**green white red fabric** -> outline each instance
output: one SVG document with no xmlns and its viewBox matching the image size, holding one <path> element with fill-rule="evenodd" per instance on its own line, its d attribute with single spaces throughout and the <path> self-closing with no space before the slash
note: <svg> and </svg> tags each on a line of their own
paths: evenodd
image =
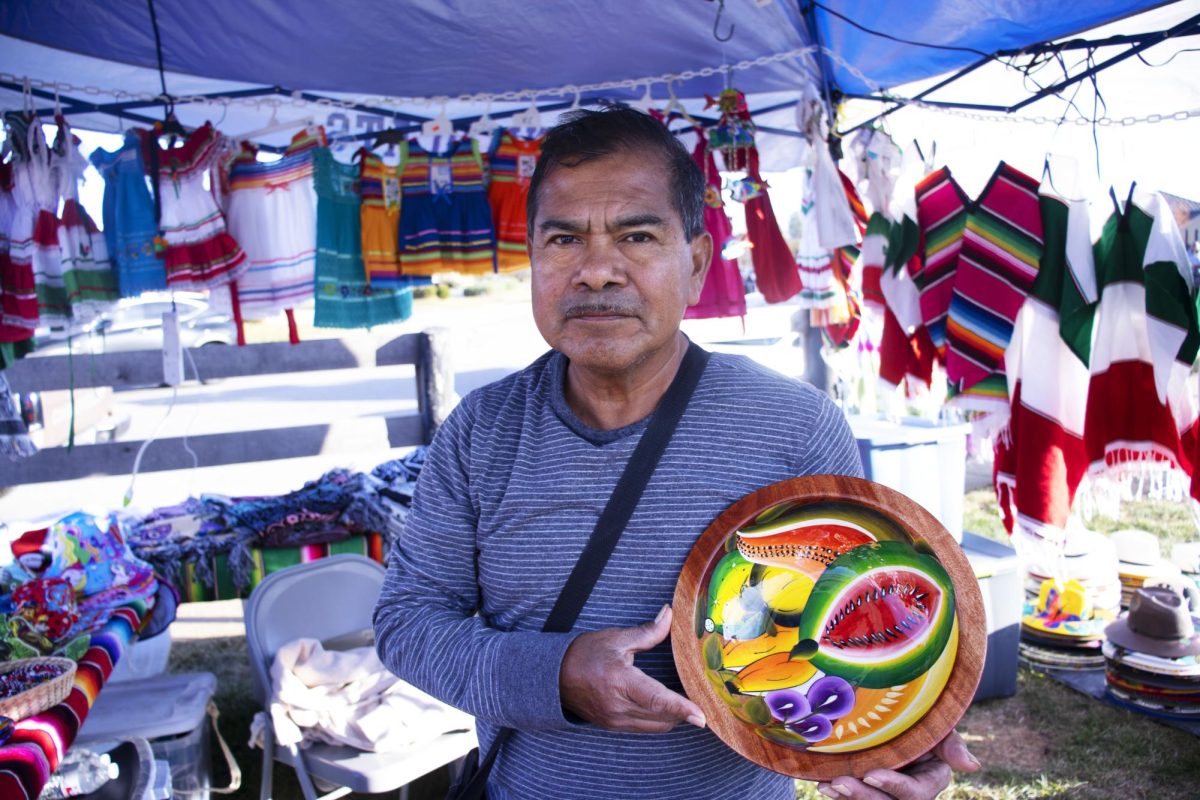
<svg viewBox="0 0 1200 800">
<path fill-rule="evenodd" d="M 1043 186 L 1039 199 L 1045 248 L 1031 292 L 1018 313 L 1004 358 L 1012 411 L 1006 434 L 995 438 L 994 485 L 1005 526 L 1018 545 L 1027 541 L 1036 547 L 1061 548 L 1072 503 L 1089 464 L 1083 442 L 1089 378 L 1086 360 L 1098 295 L 1086 201 L 1062 199 Z"/>
<path fill-rule="evenodd" d="M 1090 371 L 1085 438 L 1090 475 L 1122 482 L 1134 477 L 1151 478 L 1163 496 L 1185 496 L 1196 449 L 1198 407 L 1195 382 L 1188 377 L 1200 344 L 1200 330 L 1197 325 L 1196 290 L 1187 254 L 1175 220 L 1161 194 L 1133 199 L 1109 218 L 1093 249 L 1100 297 L 1089 361 Z"/>
</svg>

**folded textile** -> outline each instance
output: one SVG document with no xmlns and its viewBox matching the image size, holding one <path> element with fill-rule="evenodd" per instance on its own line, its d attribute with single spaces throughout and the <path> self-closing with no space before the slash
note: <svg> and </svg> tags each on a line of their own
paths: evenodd
<svg viewBox="0 0 1200 800">
<path fill-rule="evenodd" d="M 327 650 L 317 639 L 303 638 L 284 644 L 277 652 L 271 670 L 273 696 L 269 712 L 278 744 L 307 746 L 315 742 L 351 746 L 366 751 L 393 752 L 453 730 L 471 729 L 473 721 L 469 715 L 444 704 L 397 678 L 381 664 L 372 646 L 339 651 Z"/>
</svg>

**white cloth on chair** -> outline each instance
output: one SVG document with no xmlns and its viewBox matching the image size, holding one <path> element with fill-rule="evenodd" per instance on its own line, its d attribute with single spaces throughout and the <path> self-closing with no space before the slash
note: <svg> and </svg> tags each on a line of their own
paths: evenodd
<svg viewBox="0 0 1200 800">
<path fill-rule="evenodd" d="M 282 745 L 298 744 L 303 747 L 315 742 L 352 746 L 365 751 L 392 752 L 435 738 L 445 732 L 473 728 L 472 717 L 439 701 L 396 677 L 383 666 L 372 647 L 360 647 L 342 651 L 326 650 L 317 639 L 301 638 L 280 646 L 271 669 L 273 696 L 269 708 L 277 742 Z M 253 738 L 257 740 L 261 732 L 253 731 Z"/>
</svg>

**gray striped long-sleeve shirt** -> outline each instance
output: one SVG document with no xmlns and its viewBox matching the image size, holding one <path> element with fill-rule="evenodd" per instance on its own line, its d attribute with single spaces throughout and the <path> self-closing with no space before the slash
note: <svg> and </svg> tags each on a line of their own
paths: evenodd
<svg viewBox="0 0 1200 800">
<path fill-rule="evenodd" d="M 842 413 L 815 387 L 782 377 L 742 357 L 713 353 L 694 396 L 623 535 L 571 633 L 547 634 L 539 632 L 649 420 L 610 432 L 588 428 L 572 413 L 564 398 L 566 358 L 553 350 L 523 370 L 469 394 L 437 432 L 419 479 L 410 516 L 392 557 L 375 616 L 377 650 L 390 670 L 421 689 L 476 716 L 482 753 L 502 725 L 518 729 L 499 755 L 489 783 L 488 798 L 752 798 L 770 800 L 795 797 L 791 780 L 752 764 L 725 746 L 711 731 L 682 725 L 665 734 L 619 734 L 565 719 L 559 697 L 559 668 L 568 645 L 579 632 L 646 623 L 672 598 L 678 574 L 695 540 L 720 512 L 750 491 L 789 477 L 814 474 L 862 475 L 857 448 Z M 677 692 L 682 689 L 666 642 L 636 657 L 636 666 Z"/>
</svg>

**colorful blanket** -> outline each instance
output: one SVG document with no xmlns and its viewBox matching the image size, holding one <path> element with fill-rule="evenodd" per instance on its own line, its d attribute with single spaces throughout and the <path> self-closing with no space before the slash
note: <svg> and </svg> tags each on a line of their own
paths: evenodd
<svg viewBox="0 0 1200 800">
<path fill-rule="evenodd" d="M 55 771 L 88 715 L 95 699 L 147 616 L 146 602 L 136 601 L 115 611 L 104 626 L 91 637 L 89 648 L 78 662 L 73 686 L 67 698 L 61 703 L 41 713 L 15 723 L 12 737 L 0 750 L 0 797 L 27 800 L 37 798 L 50 775 Z"/>
</svg>

